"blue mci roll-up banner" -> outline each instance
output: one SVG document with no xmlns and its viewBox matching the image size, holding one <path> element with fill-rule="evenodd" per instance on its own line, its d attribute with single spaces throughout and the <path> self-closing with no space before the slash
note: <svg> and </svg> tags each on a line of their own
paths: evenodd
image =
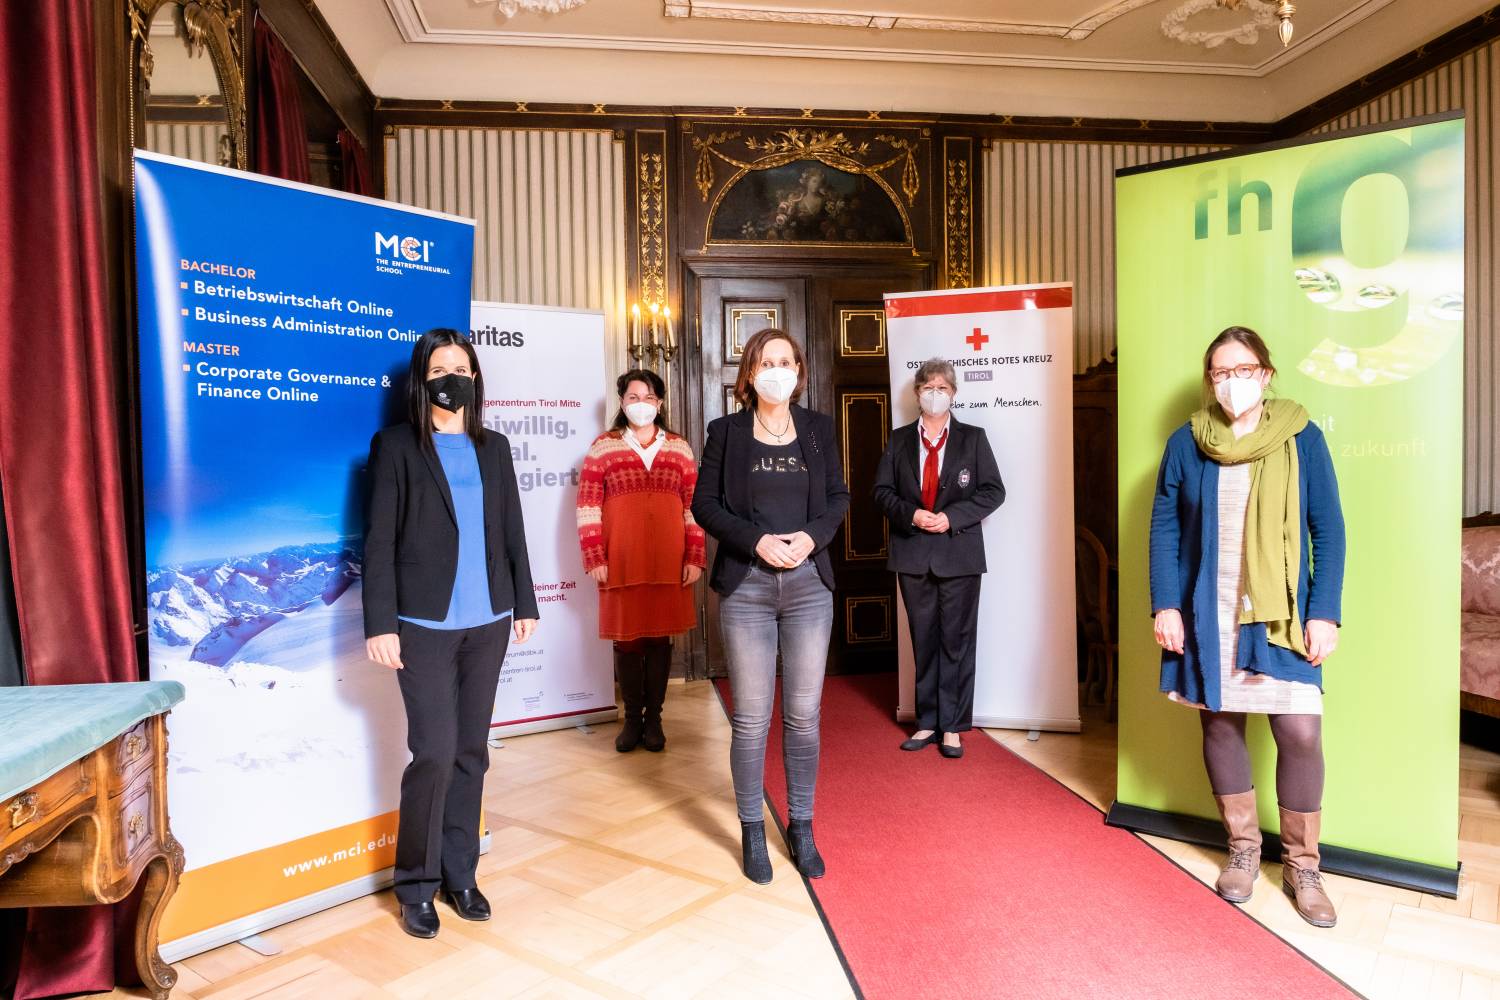
<svg viewBox="0 0 1500 1000">
<path fill-rule="evenodd" d="M 404 416 L 400 393 L 413 341 L 433 326 L 468 330 L 474 222 L 138 151 L 135 172 L 142 446 L 151 677 L 183 681 L 189 696 L 170 718 L 169 795 L 172 829 L 186 849 L 187 869 L 160 933 L 170 959 L 231 940 L 372 887 L 393 861 L 399 776 L 407 759 L 404 720 L 395 675 L 364 657 L 361 599 L 364 469 L 372 433 Z"/>
</svg>

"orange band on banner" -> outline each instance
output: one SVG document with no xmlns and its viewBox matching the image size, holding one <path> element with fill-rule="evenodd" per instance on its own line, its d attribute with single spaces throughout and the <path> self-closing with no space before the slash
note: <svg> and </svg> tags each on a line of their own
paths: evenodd
<svg viewBox="0 0 1500 1000">
<path fill-rule="evenodd" d="M 1039 309 L 1070 308 L 1073 303 L 1073 290 L 1071 286 L 1029 289 L 1011 289 L 999 291 L 955 291 L 949 294 L 923 295 L 886 299 L 885 312 L 887 320 L 917 317 Z"/>
<path fill-rule="evenodd" d="M 398 812 L 393 812 L 229 859 L 186 872 L 162 919 L 160 940 L 173 941 L 394 866 Z"/>
</svg>

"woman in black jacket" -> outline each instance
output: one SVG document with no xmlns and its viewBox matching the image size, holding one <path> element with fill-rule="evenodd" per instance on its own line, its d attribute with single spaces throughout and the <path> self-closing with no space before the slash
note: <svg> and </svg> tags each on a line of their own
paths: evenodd
<svg viewBox="0 0 1500 1000">
<path fill-rule="evenodd" d="M 368 467 L 372 488 L 364 557 L 364 616 L 368 658 L 396 670 L 406 710 L 411 761 L 402 776 L 394 883 L 405 931 L 417 937 L 435 937 L 440 926 L 432 898 L 440 887 L 463 919 L 487 920 L 491 910 L 475 881 L 484 773 L 489 765 L 487 738 L 497 684 L 511 633 L 519 644 L 531 637 L 538 618 L 511 449 L 505 436 L 482 427 L 483 384 L 476 353 L 467 338 L 455 330 L 435 329 L 414 345 L 407 387 L 409 421 L 382 430 L 373 438 Z"/>
<path fill-rule="evenodd" d="M 873 496 L 892 526 L 888 567 L 896 573 L 910 628 L 914 657 L 917 732 L 900 747 L 913 752 L 941 739 L 940 754 L 955 759 L 963 755 L 960 733 L 971 730 L 975 672 L 980 581 L 987 568 L 981 522 L 1004 502 L 1005 488 L 984 429 L 957 421 L 949 411 L 958 387 L 952 363 L 937 357 L 921 364 L 914 381 L 921 418 L 894 431 L 879 464 Z"/>
<path fill-rule="evenodd" d="M 720 619 L 733 695 L 731 767 L 742 830 L 743 869 L 748 878 L 764 885 L 772 876 L 763 823 L 764 759 L 775 691 L 778 645 L 782 662 L 784 759 L 788 785 L 788 846 L 801 874 L 814 878 L 825 874 L 811 828 L 819 748 L 820 701 L 832 624 L 834 579 L 827 549 L 844 517 L 851 497 L 842 475 L 831 417 L 796 406 L 807 379 L 802 349 L 783 331 L 769 328 L 754 335 L 745 345 L 734 394 L 742 409 L 710 423 L 691 513 L 700 526 L 719 542 L 710 582 L 720 598 Z"/>
</svg>

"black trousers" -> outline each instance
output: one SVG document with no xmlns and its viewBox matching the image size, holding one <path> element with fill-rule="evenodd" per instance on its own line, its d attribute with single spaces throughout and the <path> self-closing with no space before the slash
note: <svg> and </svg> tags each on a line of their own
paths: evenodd
<svg viewBox="0 0 1500 1000">
<path fill-rule="evenodd" d="M 970 575 L 942 578 L 930 574 L 898 574 L 898 581 L 910 628 L 915 664 L 916 729 L 943 732 L 966 732 L 972 728 L 978 613 L 981 575 Z"/>
<path fill-rule="evenodd" d="M 511 619 L 465 630 L 435 630 L 402 621 L 399 630 L 403 668 L 397 673 L 407 715 L 408 745 L 413 758 L 402 775 L 395 869 L 395 894 L 401 903 L 429 902 L 440 887 L 455 891 L 476 887 L 483 780 L 489 761 L 487 742 L 498 680 L 510 636 Z"/>
</svg>

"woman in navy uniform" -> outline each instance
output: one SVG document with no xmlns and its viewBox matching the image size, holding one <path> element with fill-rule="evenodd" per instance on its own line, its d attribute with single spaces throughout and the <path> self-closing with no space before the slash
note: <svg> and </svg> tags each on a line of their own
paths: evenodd
<svg viewBox="0 0 1500 1000">
<path fill-rule="evenodd" d="M 1004 502 L 1005 488 L 984 430 L 958 421 L 949 411 L 957 388 L 953 365 L 938 357 L 921 364 L 913 384 L 922 411 L 919 420 L 895 430 L 879 464 L 874 498 L 892 525 L 888 568 L 896 573 L 910 628 L 916 671 L 916 732 L 900 746 L 912 752 L 939 741 L 942 756 L 956 759 L 964 754 L 959 733 L 971 730 L 980 582 L 986 567 L 981 521 Z"/>
</svg>

